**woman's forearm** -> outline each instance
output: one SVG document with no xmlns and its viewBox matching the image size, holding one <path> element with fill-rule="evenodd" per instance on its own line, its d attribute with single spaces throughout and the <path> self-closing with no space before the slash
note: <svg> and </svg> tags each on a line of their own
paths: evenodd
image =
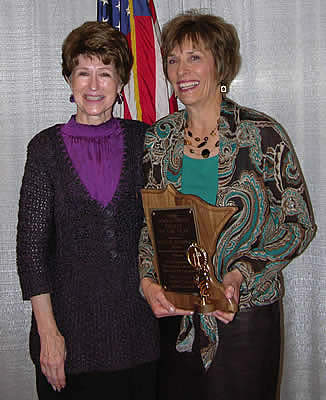
<svg viewBox="0 0 326 400">
<path fill-rule="evenodd" d="M 37 324 L 38 332 L 40 336 L 45 335 L 51 333 L 57 333 L 58 331 L 57 325 L 55 319 L 53 312 L 50 294 L 48 293 L 44 294 L 38 295 L 31 297 L 32 308 Z"/>
<path fill-rule="evenodd" d="M 48 293 L 31 297 L 32 306 L 37 325 L 41 345 L 40 360 L 41 370 L 55 391 L 64 388 L 66 384 L 64 365 L 66 357 L 66 352 L 65 341 L 58 329 L 53 312 L 50 294 Z"/>
</svg>

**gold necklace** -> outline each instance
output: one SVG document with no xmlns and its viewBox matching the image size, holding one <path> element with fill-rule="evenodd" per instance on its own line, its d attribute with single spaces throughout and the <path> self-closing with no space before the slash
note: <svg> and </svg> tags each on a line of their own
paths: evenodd
<svg viewBox="0 0 326 400">
<path fill-rule="evenodd" d="M 218 119 L 216 125 L 209 134 L 202 139 L 199 137 L 194 137 L 192 132 L 190 131 L 186 121 L 184 131 L 185 129 L 184 145 L 188 148 L 190 153 L 198 155 L 204 158 L 208 158 L 213 150 L 215 150 L 219 145 L 219 140 L 215 140 L 219 129 L 219 123 L 220 119 Z"/>
</svg>

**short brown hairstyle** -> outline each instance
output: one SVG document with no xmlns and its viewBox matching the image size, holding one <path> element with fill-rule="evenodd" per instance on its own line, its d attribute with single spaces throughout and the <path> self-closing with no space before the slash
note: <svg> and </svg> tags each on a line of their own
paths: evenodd
<svg viewBox="0 0 326 400">
<path fill-rule="evenodd" d="M 124 86 L 128 83 L 133 62 L 133 59 L 126 37 L 120 32 L 107 23 L 94 21 L 92 22 L 86 22 L 71 32 L 64 41 L 62 48 L 62 74 L 68 81 L 73 70 L 78 64 L 78 55 L 85 55 L 91 57 L 97 57 L 106 65 L 112 63 L 115 67 L 119 77 Z"/>
<path fill-rule="evenodd" d="M 164 25 L 162 32 L 162 49 L 164 74 L 168 79 L 167 72 L 167 59 L 177 45 L 182 47 L 183 43 L 188 40 L 195 44 L 203 44 L 206 49 L 210 50 L 215 61 L 217 79 L 228 88 L 230 84 L 235 77 L 239 70 L 241 62 L 240 50 L 240 42 L 235 28 L 232 24 L 226 23 L 224 19 L 220 17 L 208 14 L 203 14 L 196 10 L 190 10 L 182 14 L 180 14 Z"/>
</svg>

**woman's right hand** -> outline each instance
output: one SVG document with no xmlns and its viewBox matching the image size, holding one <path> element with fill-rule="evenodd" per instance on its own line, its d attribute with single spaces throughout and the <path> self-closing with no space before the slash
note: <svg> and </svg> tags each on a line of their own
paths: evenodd
<svg viewBox="0 0 326 400">
<path fill-rule="evenodd" d="M 40 335 L 41 348 L 40 357 L 40 362 L 42 373 L 44 374 L 54 390 L 60 391 L 65 387 L 66 383 L 65 373 L 64 369 L 64 365 L 66 357 L 66 349 L 64 337 L 58 331 L 55 333 L 48 333 Z"/>
<path fill-rule="evenodd" d="M 173 304 L 169 302 L 165 295 L 162 287 L 151 279 L 149 278 L 143 278 L 141 281 L 141 286 L 145 297 L 147 301 L 151 307 L 153 312 L 157 318 L 180 315 L 192 315 L 193 313 L 192 311 L 176 308 Z"/>
</svg>

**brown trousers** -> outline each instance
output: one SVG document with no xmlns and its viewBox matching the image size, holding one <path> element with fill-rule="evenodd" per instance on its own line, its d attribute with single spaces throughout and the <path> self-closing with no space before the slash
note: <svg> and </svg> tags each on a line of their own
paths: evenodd
<svg viewBox="0 0 326 400">
<path fill-rule="evenodd" d="M 200 336 L 199 321 L 198 315 L 194 317 L 196 334 L 193 351 L 189 353 L 180 353 L 176 351 L 175 346 L 181 317 L 162 318 L 160 322 L 161 334 L 161 359 L 159 363 L 159 377 L 158 400 L 231 400 L 275 400 L 276 396 L 280 358 L 280 307 L 278 302 L 272 305 L 259 307 L 247 312 L 239 312 L 231 323 L 227 325 L 219 322 L 219 346 L 214 360 L 209 370 L 205 373 L 201 360 L 199 349 Z"/>
</svg>

